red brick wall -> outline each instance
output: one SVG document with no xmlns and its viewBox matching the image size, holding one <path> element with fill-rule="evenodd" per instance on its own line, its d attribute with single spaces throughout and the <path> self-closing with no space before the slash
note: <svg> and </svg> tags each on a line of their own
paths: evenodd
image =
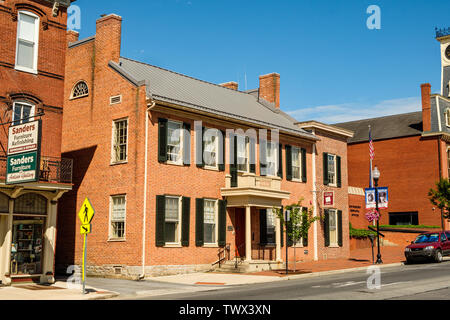
<svg viewBox="0 0 450 320">
<path fill-rule="evenodd" d="M 349 211 L 350 221 L 354 229 L 367 229 L 369 223 L 365 216 L 366 212 L 367 212 L 365 204 L 365 196 L 355 195 L 349 194 Z"/>
<path fill-rule="evenodd" d="M 61 152 L 61 133 L 65 60 L 65 42 L 67 13 L 65 8 L 61 7 L 58 17 L 52 17 L 52 7 L 48 4 L 44 4 L 40 1 L 7 1 L 0 1 L 0 24 L 1 28 L 0 37 L 0 106 L 2 115 L 11 101 L 6 97 L 26 93 L 42 103 L 35 108 L 40 108 L 46 113 L 43 117 L 42 155 L 47 156 L 59 157 Z M 14 70 L 16 51 L 17 21 L 12 18 L 21 9 L 40 15 L 38 54 L 38 74 L 36 75 L 20 71 Z M 7 140 L 6 132 L 0 131 L 0 140 L 4 146 Z M 2 122 L 10 121 L 12 115 L 10 109 L 3 118 Z M 44 24 L 49 25 L 46 30 Z M 24 100 L 32 101 L 26 98 Z"/>
<path fill-rule="evenodd" d="M 419 211 L 419 224 L 441 226 L 441 220 L 437 210 L 433 211 L 433 206 L 430 202 L 427 195 L 429 190 L 439 179 L 438 144 L 436 139 L 422 139 L 418 136 L 375 141 L 374 145 L 376 154 L 374 162 L 381 172 L 379 186 L 389 187 L 389 209 L 381 209 L 381 224 L 389 224 L 389 212 L 400 212 Z M 369 172 L 368 143 L 358 143 L 348 145 L 349 169 L 350 176 L 349 185 L 354 187 L 367 188 L 369 183 Z M 358 225 L 357 220 L 351 220 L 354 225 Z M 350 201 L 350 205 L 355 204 Z"/>
</svg>

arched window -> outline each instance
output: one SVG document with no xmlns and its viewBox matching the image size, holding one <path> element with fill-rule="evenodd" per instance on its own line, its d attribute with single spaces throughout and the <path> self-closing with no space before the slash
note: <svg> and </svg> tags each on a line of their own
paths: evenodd
<svg viewBox="0 0 450 320">
<path fill-rule="evenodd" d="M 31 121 L 33 121 L 33 117 L 35 114 L 35 106 L 32 104 L 28 102 L 24 101 L 15 101 L 13 105 L 13 125 L 17 125 L 27 123 Z"/>
<path fill-rule="evenodd" d="M 82 81 L 79 81 L 74 87 L 72 91 L 70 99 L 74 99 L 84 97 L 89 95 L 89 90 L 87 85 L 86 82 Z"/>
<path fill-rule="evenodd" d="M 47 199 L 39 194 L 32 193 L 28 193 L 18 197 L 14 201 L 14 214 L 37 215 L 47 215 Z"/>
<path fill-rule="evenodd" d="M 448 108 L 444 110 L 446 124 L 449 128 L 450 126 L 450 108 Z"/>
</svg>

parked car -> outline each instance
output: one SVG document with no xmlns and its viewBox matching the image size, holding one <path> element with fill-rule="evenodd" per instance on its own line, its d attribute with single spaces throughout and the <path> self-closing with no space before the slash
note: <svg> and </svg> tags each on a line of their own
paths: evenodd
<svg viewBox="0 0 450 320">
<path fill-rule="evenodd" d="M 429 232 L 421 234 L 410 245 L 405 248 L 405 256 L 408 264 L 420 260 L 433 260 L 438 263 L 442 261 L 444 256 L 450 255 L 450 231 L 438 231 L 436 232 Z"/>
</svg>

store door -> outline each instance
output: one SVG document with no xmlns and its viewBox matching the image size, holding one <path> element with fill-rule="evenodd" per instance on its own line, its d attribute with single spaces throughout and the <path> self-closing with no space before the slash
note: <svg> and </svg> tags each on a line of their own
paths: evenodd
<svg viewBox="0 0 450 320">
<path fill-rule="evenodd" d="M 244 258 L 245 256 L 245 208 L 235 208 L 235 228 L 236 232 L 235 237 L 235 245 L 237 249 L 237 252 L 238 256 Z"/>
</svg>

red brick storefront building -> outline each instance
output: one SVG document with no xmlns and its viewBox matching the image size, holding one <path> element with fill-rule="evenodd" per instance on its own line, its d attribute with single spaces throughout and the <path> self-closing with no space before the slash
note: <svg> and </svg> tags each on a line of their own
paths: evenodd
<svg viewBox="0 0 450 320">
<path fill-rule="evenodd" d="M 442 86 L 440 94 L 431 94 L 431 84 L 421 84 L 422 111 L 379 118 L 356 121 L 338 124 L 338 126 L 354 131 L 356 135 L 348 142 L 349 185 L 354 188 L 349 188 L 350 198 L 350 220 L 355 228 L 366 228 L 368 223 L 365 217 L 366 213 L 363 194 L 363 189 L 368 188 L 370 167 L 369 161 L 368 126 L 372 127 L 372 137 L 374 141 L 375 155 L 374 165 L 377 165 L 381 173 L 379 186 L 389 187 L 389 208 L 381 210 L 382 217 L 380 223 L 384 225 L 416 225 L 439 226 L 449 229 L 449 223 L 441 219 L 441 211 L 430 203 L 428 193 L 431 188 L 435 188 L 435 183 L 442 177 L 449 178 L 450 144 L 450 105 L 449 92 L 450 70 L 450 36 L 439 32 L 436 39 L 441 43 L 442 63 Z"/>
<path fill-rule="evenodd" d="M 209 270 L 218 259 L 218 253 L 225 248 L 231 249 L 224 259 L 242 258 L 241 266 L 251 270 L 270 266 L 279 268 L 285 258 L 285 234 L 278 218 L 273 213 L 271 208 L 296 203 L 301 197 L 305 206 L 314 208 L 314 214 L 325 218 L 314 226 L 296 250 L 299 260 L 314 260 L 349 256 L 347 197 L 341 197 L 334 207 L 324 209 L 317 206 L 320 197 L 314 192 L 320 179 L 323 154 L 329 152 L 331 182 L 326 185 L 338 194 L 347 190 L 346 143 L 349 132 L 324 125 L 314 133 L 317 123 L 310 126 L 299 123 L 280 109 L 280 74 L 261 75 L 259 89 L 241 92 L 235 82 L 217 85 L 148 64 L 121 57 L 121 16 L 107 15 L 98 20 L 96 35 L 79 41 L 77 33 L 69 32 L 70 42 L 67 54 L 62 148 L 65 155 L 74 159 L 74 189 L 62 198 L 64 213 L 58 221 L 59 243 L 57 250 L 57 265 L 63 273 L 68 265 L 80 263 L 82 244 L 76 213 L 87 196 L 96 210 L 87 258 L 89 273 L 130 277 L 140 277 L 157 274 Z M 275 132 L 279 132 L 279 142 L 275 142 Z M 320 155 L 315 147 L 321 141 Z M 293 248 L 289 247 L 289 255 L 293 257 Z M 266 138 L 261 130 L 269 130 Z M 328 140 L 337 140 L 336 145 Z"/>
<path fill-rule="evenodd" d="M 61 136 L 63 112 L 67 9 L 71 1 L 58 1 L 58 6 L 52 1 L 1 0 L 0 5 L 0 120 L 3 128 L 0 133 L 0 282 L 5 285 L 22 281 L 54 282 L 54 257 L 56 241 L 56 223 L 59 198 L 72 187 L 71 183 L 72 165 L 71 160 L 61 159 Z M 12 125 L 25 124 L 38 119 L 42 120 L 41 162 L 35 165 L 41 167 L 37 182 L 10 185 L 5 183 L 6 171 L 6 149 L 8 145 L 8 128 Z"/>
</svg>

